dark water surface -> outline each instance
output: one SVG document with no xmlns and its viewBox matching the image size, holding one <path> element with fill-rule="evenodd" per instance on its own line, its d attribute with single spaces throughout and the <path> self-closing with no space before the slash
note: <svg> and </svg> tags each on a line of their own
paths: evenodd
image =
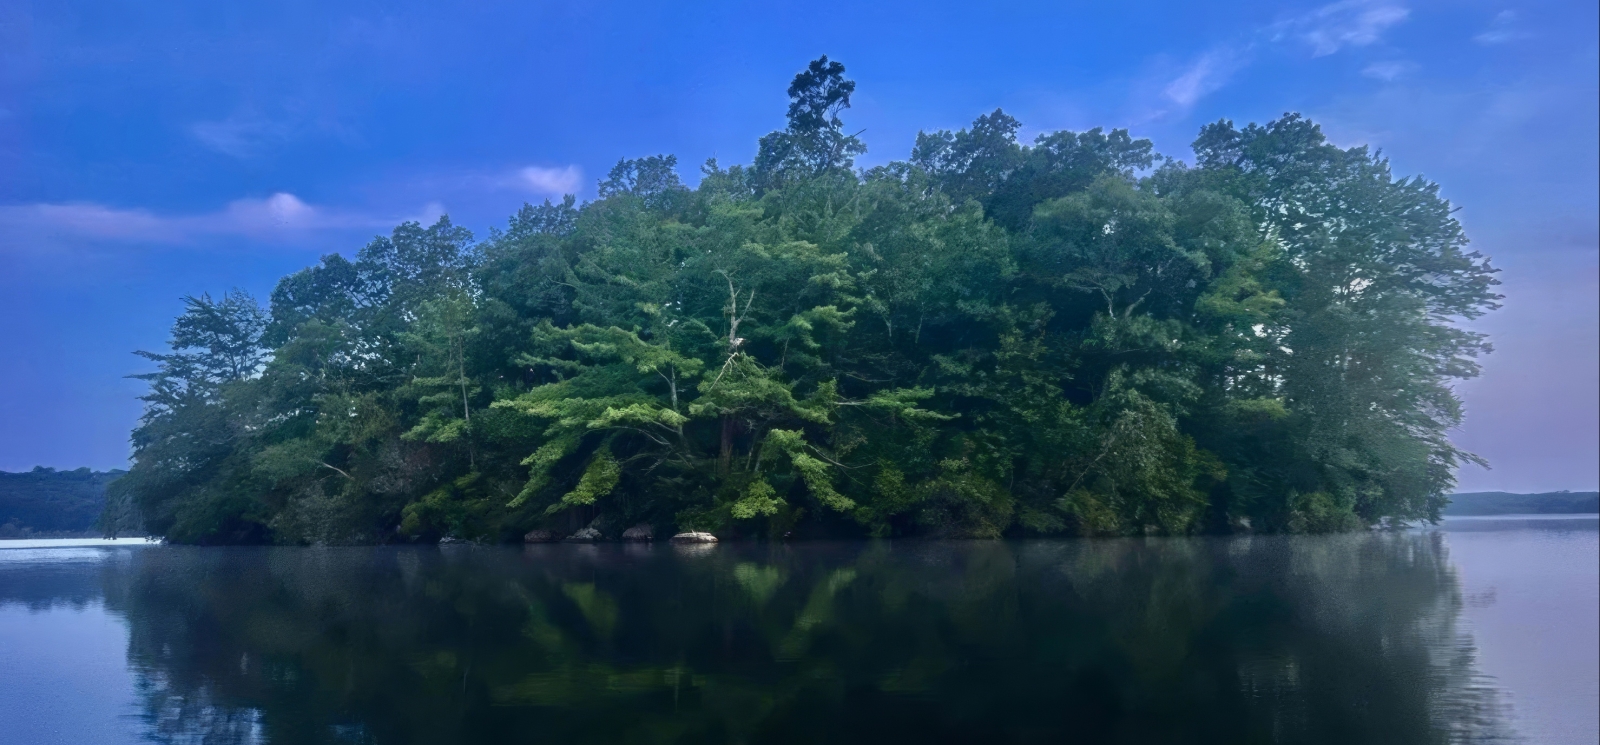
<svg viewBox="0 0 1600 745">
<path fill-rule="evenodd" d="M 805 743 L 985 742 L 1270 743 L 1595 742 L 1598 521 L 1593 519 L 1449 521 L 1442 529 L 1344 536 L 976 542 L 813 543 L 789 545 L 370 548 L 222 548 L 149 547 L 0 549 L 0 742 L 389 743 L 570 742 Z"/>
</svg>

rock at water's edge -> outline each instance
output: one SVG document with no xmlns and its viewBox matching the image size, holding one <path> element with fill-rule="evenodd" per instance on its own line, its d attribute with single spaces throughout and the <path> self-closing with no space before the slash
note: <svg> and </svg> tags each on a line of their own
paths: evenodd
<svg viewBox="0 0 1600 745">
<path fill-rule="evenodd" d="M 626 529 L 622 535 L 622 540 L 627 541 L 645 542 L 652 541 L 654 533 L 652 525 L 642 524 Z"/>
<path fill-rule="evenodd" d="M 578 531 L 566 540 L 577 542 L 596 542 L 603 539 L 602 533 L 594 528 L 590 527 L 586 527 Z"/>
<path fill-rule="evenodd" d="M 719 540 L 709 532 L 683 532 L 673 536 L 671 540 L 676 543 L 715 543 Z"/>
<path fill-rule="evenodd" d="M 524 539 L 524 543 L 551 543 L 560 541 L 563 537 L 562 534 L 556 531 L 543 529 L 535 529 L 525 534 Z"/>
</svg>

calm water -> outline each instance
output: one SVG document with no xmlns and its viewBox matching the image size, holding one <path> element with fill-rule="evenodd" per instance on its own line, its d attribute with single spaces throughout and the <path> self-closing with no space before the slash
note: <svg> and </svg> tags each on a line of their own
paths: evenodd
<svg viewBox="0 0 1600 745">
<path fill-rule="evenodd" d="M 1073 541 L 673 546 L 588 546 L 288 549 L 203 549 L 151 546 L 0 549 L 0 743 L 74 743 L 829 742 L 1426 743 L 1430 742 L 1596 742 L 1600 522 L 1594 519 L 1450 521 L 1441 529 L 1382 535 Z"/>
</svg>

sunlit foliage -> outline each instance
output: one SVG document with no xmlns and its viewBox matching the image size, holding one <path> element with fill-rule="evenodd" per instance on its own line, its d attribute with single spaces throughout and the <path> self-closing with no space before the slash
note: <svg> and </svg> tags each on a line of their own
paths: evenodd
<svg viewBox="0 0 1600 745">
<path fill-rule="evenodd" d="M 1364 148 L 1338 149 L 1298 115 L 1241 129 L 1224 120 L 1202 129 L 1192 165 L 1165 158 L 1124 130 L 1048 133 L 1021 143 L 1016 120 L 997 110 L 958 132 L 922 133 L 909 160 L 859 170 L 864 145 L 842 123 L 856 85 L 825 57 L 794 78 L 787 128 L 764 137 L 751 167 L 704 164 L 696 188 L 681 183 L 672 155 L 621 161 L 600 185 L 598 201 L 531 204 L 481 242 L 450 222 L 402 225 L 349 260 L 337 255 L 281 281 L 266 310 L 242 295 L 192 299 L 151 381 L 131 474 L 119 484 L 151 531 L 182 542 L 378 542 L 455 537 L 505 541 L 537 527 L 616 534 L 634 523 L 746 536 L 1186 533 L 1207 530 L 1331 531 L 1437 515 L 1464 454 L 1445 438 L 1462 414 L 1450 381 L 1473 376 L 1487 340 L 1455 324 L 1495 308 L 1493 269 L 1468 243 L 1434 183 L 1391 175 L 1387 161 Z"/>
</svg>

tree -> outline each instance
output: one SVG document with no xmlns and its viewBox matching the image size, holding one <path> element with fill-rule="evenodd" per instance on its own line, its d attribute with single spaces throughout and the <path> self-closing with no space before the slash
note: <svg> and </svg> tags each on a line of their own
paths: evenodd
<svg viewBox="0 0 1600 745">
<path fill-rule="evenodd" d="M 796 75 L 789 88 L 788 126 L 782 131 L 770 133 L 761 139 L 758 153 L 750 172 L 759 190 L 780 188 L 786 181 L 814 177 L 834 171 L 851 169 L 854 157 L 866 152 L 866 147 L 856 136 L 845 134 L 839 112 L 850 107 L 850 97 L 855 89 L 855 82 L 844 78 L 845 66 L 824 56 L 810 62 L 807 69 Z"/>
<path fill-rule="evenodd" d="M 1275 489 L 1338 505 L 1335 511 L 1368 523 L 1386 517 L 1437 519 L 1460 463 L 1482 461 L 1452 446 L 1445 433 L 1460 423 L 1461 409 L 1448 381 L 1477 375 L 1476 357 L 1491 350 L 1485 336 L 1454 325 L 1498 307 L 1496 271 L 1482 255 L 1468 249 L 1465 234 L 1436 185 L 1418 178 L 1393 178 L 1386 160 L 1362 147 L 1342 150 L 1327 143 L 1318 126 L 1294 114 L 1240 131 L 1225 121 L 1206 126 L 1194 144 L 1202 170 L 1187 180 L 1214 183 L 1250 206 L 1253 217 L 1285 251 L 1272 279 L 1286 303 L 1268 364 L 1279 381 L 1290 418 L 1286 423 L 1298 451 L 1270 482 Z"/>
<path fill-rule="evenodd" d="M 152 532 L 177 541 L 377 542 L 463 538 L 512 541 L 532 528 L 613 532 L 636 523 L 745 536 L 1135 534 L 1220 530 L 1325 531 L 1366 527 L 1387 519 L 1435 519 L 1459 463 L 1476 460 L 1445 437 L 1461 416 L 1451 382 L 1474 375 L 1488 340 L 1455 324 L 1496 308 L 1494 269 L 1469 244 L 1434 183 L 1393 176 L 1380 155 L 1328 145 L 1315 125 L 1296 116 L 1239 129 L 1224 121 L 1201 130 L 1193 166 L 1166 159 L 1124 130 L 1046 133 L 1022 145 L 1019 121 L 997 109 L 957 132 L 921 133 L 909 160 L 854 171 L 862 145 L 840 120 L 856 87 L 839 63 L 820 57 L 792 80 L 786 129 L 768 134 L 749 168 L 708 162 L 695 189 L 681 183 L 671 154 L 621 160 L 599 184 L 599 200 L 526 205 L 481 243 L 453 222 L 404 223 L 347 259 L 336 254 L 281 280 L 267 316 L 243 294 L 188 299 L 168 352 L 156 354 L 132 471 L 117 487 Z"/>
<path fill-rule="evenodd" d="M 598 189 L 599 196 L 603 199 L 627 195 L 640 199 L 648 210 L 669 210 L 674 204 L 675 199 L 687 193 L 688 189 L 681 183 L 676 171 L 677 157 L 672 155 L 662 155 L 633 160 L 623 159 L 609 172 L 607 179 L 600 182 Z"/>
<path fill-rule="evenodd" d="M 250 295 L 235 289 L 216 302 L 207 295 L 184 298 L 185 312 L 174 322 L 169 353 L 136 352 L 159 365 L 155 372 L 133 376 L 149 383 L 144 416 L 132 436 L 135 463 L 111 504 L 123 506 L 123 489 L 133 497 L 151 534 L 171 536 L 179 540 L 259 540 L 262 536 L 256 516 L 258 505 L 252 494 L 236 488 L 244 470 L 238 446 L 238 417 L 247 384 L 259 375 L 264 354 L 259 342 L 266 325 L 265 314 Z M 109 514 L 108 524 L 125 525 L 130 521 L 122 514 Z"/>
</svg>

